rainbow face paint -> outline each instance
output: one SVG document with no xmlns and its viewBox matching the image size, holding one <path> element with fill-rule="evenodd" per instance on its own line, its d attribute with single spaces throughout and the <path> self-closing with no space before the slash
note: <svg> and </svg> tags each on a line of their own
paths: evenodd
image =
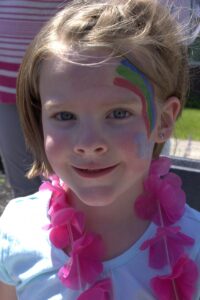
<svg viewBox="0 0 200 300">
<path fill-rule="evenodd" d="M 154 91 L 153 87 L 147 77 L 138 69 L 132 64 L 130 63 L 128 59 L 124 59 L 120 62 L 122 63 L 117 67 L 116 71 L 117 73 L 120 77 L 116 77 L 114 80 L 114 84 L 121 87 L 128 89 L 133 92 L 138 96 L 139 96 L 142 102 L 142 113 L 145 123 L 147 130 L 147 136 L 150 137 L 150 135 L 155 126 L 156 122 L 156 108 L 154 100 Z"/>
<path fill-rule="evenodd" d="M 139 132 L 134 135 L 134 142 L 137 146 L 138 148 L 138 152 L 137 154 L 140 159 L 146 159 L 151 158 L 153 150 L 153 145 L 154 145 L 153 141 L 149 141 L 147 138 L 146 134 L 142 132 Z"/>
</svg>

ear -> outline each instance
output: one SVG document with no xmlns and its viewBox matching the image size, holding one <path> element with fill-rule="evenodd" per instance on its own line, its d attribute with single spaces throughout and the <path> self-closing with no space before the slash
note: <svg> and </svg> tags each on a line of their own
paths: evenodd
<svg viewBox="0 0 200 300">
<path fill-rule="evenodd" d="M 166 102 L 162 104 L 159 108 L 158 121 L 157 125 L 156 140 L 157 143 L 162 143 L 169 139 L 173 131 L 174 125 L 181 108 L 180 100 L 176 97 L 169 97 Z"/>
</svg>

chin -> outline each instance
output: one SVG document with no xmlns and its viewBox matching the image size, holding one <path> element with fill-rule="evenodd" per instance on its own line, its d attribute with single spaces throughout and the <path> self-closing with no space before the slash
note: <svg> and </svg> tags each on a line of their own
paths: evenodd
<svg viewBox="0 0 200 300">
<path fill-rule="evenodd" d="M 100 207 L 109 205 L 113 203 L 116 196 L 112 189 L 110 188 L 103 187 L 93 188 L 91 187 L 86 189 L 86 188 L 76 191 L 75 193 L 82 203 L 83 203 L 88 206 L 96 206 Z"/>
</svg>

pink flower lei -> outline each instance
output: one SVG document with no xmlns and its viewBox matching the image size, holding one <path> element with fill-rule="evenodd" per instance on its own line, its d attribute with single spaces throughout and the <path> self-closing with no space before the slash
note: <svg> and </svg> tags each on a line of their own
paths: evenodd
<svg viewBox="0 0 200 300">
<path fill-rule="evenodd" d="M 170 166 L 170 159 L 163 157 L 156 160 L 152 161 L 148 177 L 144 183 L 144 192 L 135 201 L 134 208 L 139 217 L 146 220 L 150 220 L 158 226 L 155 236 L 143 242 L 140 248 L 142 252 L 148 249 L 149 253 L 149 267 L 158 270 L 166 266 L 170 268 L 170 273 L 163 276 L 157 276 L 151 279 L 150 284 L 157 300 L 191 300 L 195 292 L 195 287 L 198 276 L 197 266 L 184 252 L 185 247 L 191 247 L 195 240 L 181 232 L 181 228 L 173 225 L 184 215 L 185 205 L 185 195 L 181 188 L 181 179 L 176 175 L 169 172 Z M 112 282 L 109 278 L 100 279 L 100 275 L 103 270 L 102 258 L 105 250 L 101 236 L 94 233 L 85 231 L 85 218 L 83 213 L 71 207 L 66 188 L 57 176 L 52 176 L 49 181 L 44 182 L 39 189 L 52 191 L 48 212 L 51 222 L 45 229 L 51 230 L 49 236 L 52 244 L 59 249 L 66 249 L 70 256 L 68 262 L 59 269 L 58 276 L 62 283 L 68 288 L 78 290 L 84 290 L 76 300 L 113 300 Z"/>
<path fill-rule="evenodd" d="M 181 232 L 181 228 L 174 225 L 184 214 L 186 200 L 185 195 L 181 188 L 182 183 L 180 178 L 175 174 L 169 172 L 170 166 L 170 159 L 163 157 L 162 158 L 152 161 L 149 172 L 149 176 L 144 183 L 144 192 L 136 199 L 134 207 L 139 217 L 146 220 L 150 220 L 158 226 L 155 236 L 145 241 L 140 248 L 143 251 L 149 248 L 149 267 L 159 270 L 166 266 L 170 268 L 170 273 L 163 276 L 157 276 L 151 279 L 150 285 L 155 295 L 157 300 L 192 300 L 195 290 L 196 283 L 198 276 L 198 272 L 196 264 L 184 252 L 185 248 L 193 245 L 195 240 Z"/>
</svg>

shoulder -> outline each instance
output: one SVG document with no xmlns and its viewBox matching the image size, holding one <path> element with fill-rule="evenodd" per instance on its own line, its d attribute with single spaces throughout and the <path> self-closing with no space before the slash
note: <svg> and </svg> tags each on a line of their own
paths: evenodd
<svg viewBox="0 0 200 300">
<path fill-rule="evenodd" d="M 194 246 L 188 248 L 188 253 L 191 258 L 196 262 L 200 271 L 200 212 L 199 212 L 192 208 L 187 205 L 186 206 L 185 212 L 183 216 L 177 224 L 178 225 L 181 227 L 181 231 L 185 234 L 193 238 L 195 242 L 194 245 Z"/>
<path fill-rule="evenodd" d="M 16 261 L 20 261 L 24 260 L 26 256 L 30 259 L 34 252 L 33 250 L 36 249 L 38 244 L 41 244 L 46 251 L 46 231 L 41 229 L 49 223 L 47 214 L 49 201 L 51 193 L 44 191 L 42 191 L 29 196 L 18 198 L 11 200 L 5 209 L 0 219 L 0 280 L 8 284 L 16 284 L 15 279 L 10 276 L 13 272 L 13 266 L 16 270 Z"/>
<path fill-rule="evenodd" d="M 47 214 L 48 207 L 50 196 L 51 198 L 51 192 L 47 191 L 40 191 L 36 193 L 28 196 L 17 198 L 14 199 L 9 202 L 4 211 L 0 219 L 0 231 L 3 226 L 3 228 L 7 227 L 7 229 L 10 229 L 10 225 L 13 229 L 15 223 L 16 226 L 21 224 L 23 222 L 24 225 L 27 220 L 28 224 L 30 221 L 30 217 L 32 220 L 37 213 L 37 218 L 44 213 Z"/>
<path fill-rule="evenodd" d="M 190 233 L 195 236 L 200 237 L 199 233 L 200 227 L 200 212 L 192 208 L 188 205 L 186 205 L 185 212 L 183 216 L 180 220 L 179 222 L 181 227 L 182 227 L 189 233 Z"/>
<path fill-rule="evenodd" d="M 36 193 L 28 196 L 27 196 L 14 199 L 9 202 L 4 211 L 0 219 L 0 243 L 4 239 L 11 244 L 13 241 L 21 239 L 22 236 L 29 238 L 30 232 L 34 234 L 38 231 L 45 225 L 49 223 L 48 215 L 47 214 L 48 210 L 49 200 L 51 196 L 51 192 L 47 191 L 40 191 Z"/>
<path fill-rule="evenodd" d="M 185 211 L 183 216 L 177 223 L 177 225 L 181 227 L 181 231 L 193 238 L 196 240 L 195 245 L 199 245 L 198 246 L 200 250 L 200 212 L 192 208 L 188 205 L 186 205 Z"/>
<path fill-rule="evenodd" d="M 186 204 L 186 208 L 185 213 L 183 217 L 180 221 L 180 225 L 182 229 L 182 231 L 191 237 L 194 238 L 195 242 L 194 246 L 187 250 L 188 253 L 190 258 L 195 262 L 198 269 L 199 275 L 200 275 L 200 212 L 199 212 L 192 208 L 187 205 Z M 197 285 L 196 295 L 195 295 L 194 299 L 200 299 L 200 276 L 199 276 L 198 280 Z"/>
<path fill-rule="evenodd" d="M 13 199 L 9 202 L 0 218 L 0 237 L 1 239 L 3 234 L 7 236 L 7 239 L 10 236 L 14 236 L 19 232 L 24 233 L 37 225 L 41 228 L 41 227 L 44 222 L 48 222 L 48 216 L 47 214 L 48 210 L 49 200 L 51 196 L 51 191 L 40 191 L 36 193 L 28 196 Z"/>
</svg>

